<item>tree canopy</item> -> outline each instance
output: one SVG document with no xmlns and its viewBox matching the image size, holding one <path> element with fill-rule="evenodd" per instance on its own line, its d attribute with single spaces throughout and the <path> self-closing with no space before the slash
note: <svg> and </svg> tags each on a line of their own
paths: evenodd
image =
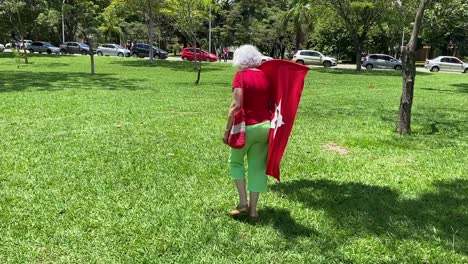
<svg viewBox="0 0 468 264">
<path fill-rule="evenodd" d="M 418 4 L 416 0 L 263 0 L 199 0 L 195 1 L 175 0 L 0 0 L 0 44 L 13 41 L 12 37 L 48 41 L 57 45 L 64 41 L 61 36 L 62 28 L 62 13 L 66 41 L 85 40 L 81 28 L 93 29 L 90 35 L 98 43 L 110 42 L 121 43 L 126 41 L 149 42 L 164 49 L 172 50 L 179 46 L 195 45 L 208 49 L 208 23 L 211 18 L 212 32 L 212 50 L 249 43 L 258 46 L 263 53 L 276 57 L 282 57 L 287 53 L 297 49 L 310 48 L 347 60 L 359 63 L 361 55 L 370 52 L 381 52 L 399 56 L 401 44 L 406 45 L 410 35 L 411 24 Z M 423 27 L 419 42 L 432 48 L 432 56 L 441 55 L 468 56 L 468 3 L 463 0 L 437 0 L 428 8 L 423 23 L 429 26 Z M 93 17 L 93 25 L 89 28 L 83 17 Z M 94 8 L 83 9 L 84 3 Z"/>
</svg>

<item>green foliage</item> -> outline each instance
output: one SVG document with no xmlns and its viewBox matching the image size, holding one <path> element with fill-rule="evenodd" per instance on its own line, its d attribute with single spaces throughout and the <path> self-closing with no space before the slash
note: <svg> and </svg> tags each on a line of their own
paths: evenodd
<svg viewBox="0 0 468 264">
<path fill-rule="evenodd" d="M 297 118 L 282 166 L 282 183 L 269 181 L 270 191 L 260 197 L 260 221 L 255 225 L 229 218 L 228 213 L 237 203 L 236 192 L 228 170 L 228 148 L 220 142 L 231 95 L 230 85 L 235 71 L 230 65 L 215 63 L 204 65 L 205 82 L 194 88 L 189 63 L 162 61 L 153 67 L 143 60 L 97 56 L 96 63 L 100 71 L 92 79 L 86 71 L 88 57 L 33 55 L 34 62 L 17 70 L 10 54 L 0 54 L 0 250 L 0 263 L 331 263 L 466 263 L 468 259 L 468 198 L 466 166 L 468 162 L 467 75 L 422 73 L 417 75 L 413 137 L 394 136 L 395 121 L 402 77 L 396 72 L 374 71 L 357 74 L 353 71 L 332 69 L 312 69 L 307 78 Z M 350 154 L 342 155 L 329 149 L 327 143 L 334 143 L 347 149 Z"/>
<path fill-rule="evenodd" d="M 97 5 L 98 1 L 88 0 L 79 0 L 75 6 L 75 10 L 80 14 L 77 19 L 78 24 L 78 28 L 83 39 L 84 39 L 89 43 L 91 47 L 94 47 L 97 41 L 98 28 L 103 19 L 102 10 L 98 4 Z"/>
<path fill-rule="evenodd" d="M 321 16 L 319 16 L 315 24 L 315 29 L 310 38 L 308 45 L 329 55 L 338 57 L 338 59 L 351 60 L 354 54 L 353 50 L 351 37 L 343 22 L 336 14 L 333 10 L 329 9 L 320 9 Z"/>
<path fill-rule="evenodd" d="M 209 7 L 211 5 L 211 1 L 207 0 L 167 0 L 167 9 L 165 9 L 166 13 L 172 17 L 175 22 L 175 26 L 179 31 L 182 34 L 190 41 L 192 46 L 195 46 L 197 42 L 197 36 L 196 32 L 202 27 L 205 22 L 207 22 Z"/>
<path fill-rule="evenodd" d="M 116 39 L 119 40 L 123 32 L 122 28 L 123 18 L 119 15 L 119 11 L 116 7 L 115 0 L 112 4 L 105 8 L 102 14 L 102 22 L 98 28 L 101 37 L 104 41 L 112 39 Z"/>
<path fill-rule="evenodd" d="M 272 1 L 230 0 L 216 1 L 200 0 L 194 1 L 174 0 L 89 0 L 94 9 L 94 16 L 98 21 L 92 25 L 91 37 L 100 42 L 117 42 L 121 40 L 135 40 L 147 43 L 149 36 L 149 16 L 147 4 L 151 1 L 153 8 L 152 16 L 154 23 L 152 29 L 156 42 L 164 46 L 178 42 L 187 45 L 196 38 L 199 46 L 207 46 L 208 33 L 209 7 L 212 11 L 213 43 L 215 47 L 236 46 L 249 43 L 256 45 L 265 53 L 278 57 L 282 56 L 284 52 L 299 48 L 315 48 L 327 53 L 331 53 L 350 58 L 359 49 L 365 52 L 383 52 L 398 55 L 403 34 L 406 43 L 409 36 L 419 0 L 284 0 Z M 0 41 L 9 42 L 10 31 L 15 31 L 20 35 L 18 26 L 23 24 L 22 31 L 26 38 L 38 40 L 48 40 L 56 44 L 61 40 L 61 16 L 62 0 L 1 0 L 0 5 Z M 462 57 L 468 54 L 467 28 L 468 4 L 461 0 L 436 0 L 425 17 L 422 39 L 424 43 L 432 46 L 434 54 L 444 54 Z M 67 0 L 64 4 L 65 32 L 67 40 L 79 40 L 84 37 L 79 27 L 83 24 L 82 11 L 84 0 Z M 18 23 L 19 12 L 22 23 Z"/>
<path fill-rule="evenodd" d="M 425 41 L 444 55 L 462 56 L 468 54 L 468 2 L 461 0 L 444 0 L 440 1 L 436 1 L 431 9 L 428 10 L 424 20 L 423 35 Z"/>
<path fill-rule="evenodd" d="M 284 15 L 284 24 L 286 29 L 289 23 L 291 23 L 294 30 L 295 36 L 295 50 L 299 50 L 302 43 L 304 42 L 308 32 L 312 32 L 314 21 L 316 19 L 314 10 L 312 9 L 312 5 L 307 1 L 297 0 L 293 0 L 288 11 Z"/>
</svg>

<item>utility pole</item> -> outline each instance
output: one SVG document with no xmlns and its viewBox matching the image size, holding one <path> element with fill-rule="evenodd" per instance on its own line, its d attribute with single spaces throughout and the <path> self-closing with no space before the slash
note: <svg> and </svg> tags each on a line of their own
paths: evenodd
<svg viewBox="0 0 468 264">
<path fill-rule="evenodd" d="M 211 4 L 210 2 L 209 13 L 209 51 L 211 54 L 211 44 L 212 40 L 211 23 L 212 18 L 211 17 Z"/>
<path fill-rule="evenodd" d="M 65 0 L 63 0 L 62 3 L 62 11 L 61 9 L 62 13 L 62 43 L 66 42 L 65 41 L 65 37 L 64 22 L 64 6 Z"/>
</svg>

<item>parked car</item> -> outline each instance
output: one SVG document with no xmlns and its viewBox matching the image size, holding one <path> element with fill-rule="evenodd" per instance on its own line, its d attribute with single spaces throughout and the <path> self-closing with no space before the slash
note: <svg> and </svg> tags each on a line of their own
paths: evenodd
<svg viewBox="0 0 468 264">
<path fill-rule="evenodd" d="M 18 48 L 22 48 L 22 44 L 21 41 L 17 41 L 16 43 L 6 43 L 5 46 L 6 49 L 10 49 L 18 47 Z M 33 41 L 31 40 L 24 40 L 24 44 L 26 48 L 27 49 L 28 49 L 30 45 Z"/>
<path fill-rule="evenodd" d="M 337 66 L 337 60 L 334 58 L 326 56 L 321 53 L 317 51 L 309 50 L 299 50 L 293 56 L 293 61 L 300 64 L 311 65 L 322 65 L 325 67 Z"/>
<path fill-rule="evenodd" d="M 31 40 L 24 40 L 22 41 L 24 42 L 20 41 L 18 42 L 21 49 L 23 48 L 23 42 L 24 44 L 25 48 L 28 49 L 29 49 L 30 45 L 34 42 Z"/>
<path fill-rule="evenodd" d="M 187 47 L 188 48 L 184 48 L 181 54 L 181 56 L 182 60 L 187 61 L 191 61 L 195 60 L 195 53 L 197 53 L 197 60 L 200 60 L 210 62 L 215 62 L 217 61 L 217 57 L 214 53 L 210 53 L 199 48 L 195 48 Z"/>
<path fill-rule="evenodd" d="M 142 58 L 145 57 L 149 57 L 149 44 L 137 43 L 131 48 L 131 52 L 132 56 L 136 58 L 138 57 Z M 167 51 L 165 51 L 159 48 L 153 46 L 153 56 L 154 58 L 165 59 L 169 56 L 168 55 Z"/>
<path fill-rule="evenodd" d="M 60 50 L 61 53 L 68 54 L 77 54 L 86 55 L 90 54 L 90 47 L 86 44 L 78 42 L 65 42 L 59 46 Z"/>
<path fill-rule="evenodd" d="M 131 56 L 131 51 L 117 44 L 102 44 L 97 48 L 96 53 L 99 56 L 104 56 L 102 55 L 111 56 L 127 57 Z"/>
<path fill-rule="evenodd" d="M 464 63 L 464 62 L 455 57 L 447 56 L 440 56 L 430 60 L 426 60 L 425 64 L 425 68 L 431 71 L 431 72 L 446 71 L 452 71 L 468 73 L 468 63 Z"/>
<path fill-rule="evenodd" d="M 268 61 L 273 59 L 273 58 L 268 56 L 262 55 L 262 62 Z"/>
<path fill-rule="evenodd" d="M 28 51 L 29 49 L 30 53 L 32 53 L 36 52 L 40 53 L 45 52 L 48 54 L 52 54 L 53 53 L 57 54 L 60 52 L 60 48 L 56 47 L 49 43 L 47 42 L 37 41 L 30 44 Z"/>
<path fill-rule="evenodd" d="M 373 68 L 386 69 L 402 70 L 402 62 L 399 60 L 391 56 L 383 54 L 369 54 L 369 55 L 363 58 L 362 67 L 364 67 L 368 70 L 372 70 Z"/>
<path fill-rule="evenodd" d="M 5 50 L 5 46 L 2 44 L 0 44 L 0 52 L 3 52 Z"/>
</svg>

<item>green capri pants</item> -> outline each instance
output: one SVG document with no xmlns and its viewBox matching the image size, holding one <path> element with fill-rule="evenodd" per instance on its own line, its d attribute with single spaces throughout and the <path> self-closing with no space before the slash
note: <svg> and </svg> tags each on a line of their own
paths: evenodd
<svg viewBox="0 0 468 264">
<path fill-rule="evenodd" d="M 231 148 L 230 165 L 232 178 L 236 180 L 241 180 L 245 178 L 245 172 L 244 161 L 245 155 L 247 155 L 248 169 L 247 189 L 251 192 L 263 192 L 267 191 L 267 178 L 266 171 L 270 125 L 269 121 L 262 123 L 246 126 L 246 143 L 243 149 L 237 149 Z"/>
</svg>

